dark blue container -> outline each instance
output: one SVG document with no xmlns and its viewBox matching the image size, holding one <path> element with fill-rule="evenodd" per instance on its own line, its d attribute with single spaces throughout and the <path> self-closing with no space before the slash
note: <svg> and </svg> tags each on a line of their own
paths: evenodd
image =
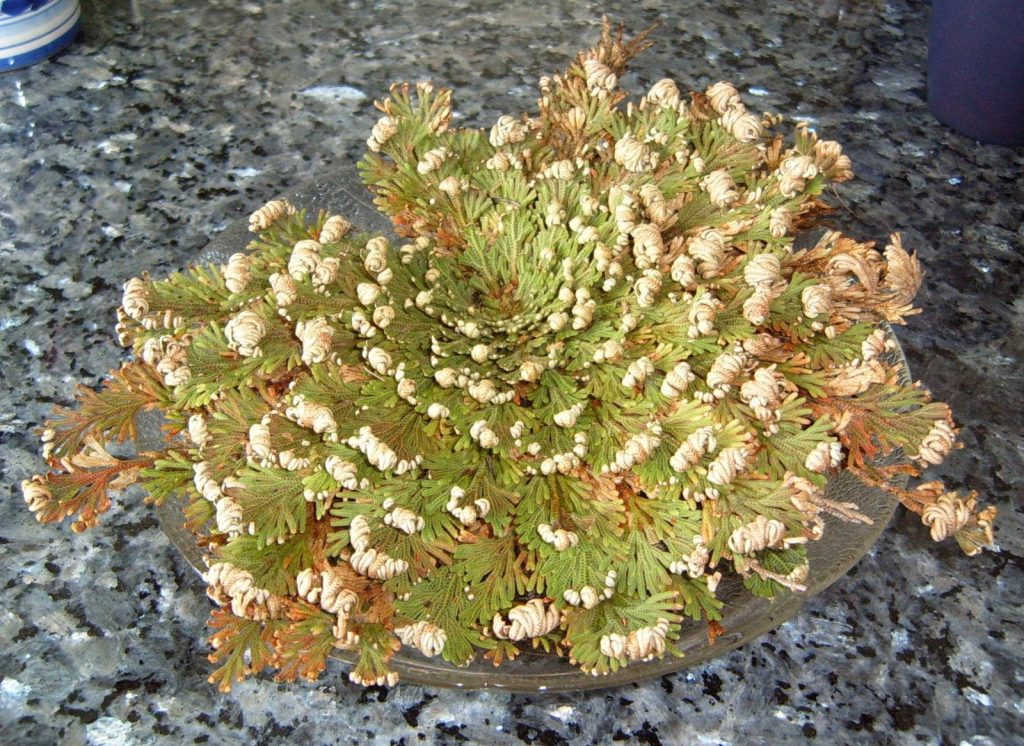
<svg viewBox="0 0 1024 746">
<path fill-rule="evenodd" d="M 1024 145 L 1024 0 L 933 0 L 928 59 L 928 104 L 934 115 L 944 123 L 967 135 L 984 142 L 1007 145 Z"/>
</svg>

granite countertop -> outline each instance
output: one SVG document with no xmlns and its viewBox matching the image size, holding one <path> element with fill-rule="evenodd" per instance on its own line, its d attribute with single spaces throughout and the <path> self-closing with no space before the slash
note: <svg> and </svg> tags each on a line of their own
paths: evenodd
<svg viewBox="0 0 1024 746">
<path fill-rule="evenodd" d="M 1024 537 L 1019 502 L 1024 474 L 1022 339 L 1024 335 L 1024 151 L 977 144 L 933 121 L 925 105 L 927 4 L 907 1 L 795 0 L 758 4 L 737 0 L 630 3 L 623 15 L 631 31 L 660 20 L 656 44 L 626 80 L 638 90 L 668 75 L 688 89 L 725 78 L 737 84 L 750 106 L 810 121 L 825 136 L 842 142 L 860 178 L 842 187 L 838 223 L 861 238 L 881 240 L 898 228 L 930 271 L 919 300 L 927 312 L 897 331 L 914 370 L 958 415 L 965 447 L 935 472 L 954 486 L 977 489 L 1000 508 L 999 550 L 968 560 L 951 545 L 935 546 L 905 511 L 858 566 L 778 630 L 705 666 L 615 690 L 551 696 L 432 690 L 405 684 L 392 690 L 355 688 L 335 666 L 318 683 L 283 686 L 260 677 L 222 696 L 209 683 L 204 624 L 209 606 L 193 573 L 169 546 L 149 508 L 132 499 L 87 536 L 33 522 L 16 484 L 42 467 L 33 430 L 54 404 L 68 403 L 78 379 L 93 385 L 120 360 L 112 323 L 123 280 L 143 270 L 180 268 L 215 233 L 283 189 L 358 156 L 376 115 L 369 103 L 396 80 L 430 79 L 455 87 L 459 123 L 487 126 L 499 113 L 533 106 L 538 75 L 558 69 L 598 34 L 600 4 L 537 0 L 526 3 L 197 0 L 84 0 L 84 36 L 59 59 L 0 77 L 0 433 L 3 500 L 0 504 L 0 741 L 13 744 L 484 743 L 849 743 L 1006 744 L 1024 735 L 1024 648 L 1020 612 L 1024 596 Z"/>
</svg>

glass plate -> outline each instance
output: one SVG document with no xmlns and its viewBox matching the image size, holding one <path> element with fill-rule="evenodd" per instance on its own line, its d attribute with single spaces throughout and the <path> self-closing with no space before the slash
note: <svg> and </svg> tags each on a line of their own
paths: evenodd
<svg viewBox="0 0 1024 746">
<path fill-rule="evenodd" d="M 726 632 L 709 645 L 706 623 L 684 620 L 677 645 L 685 656 L 633 663 L 610 675 L 597 677 L 586 674 L 558 655 L 525 649 L 520 656 L 497 667 L 480 657 L 466 667 L 457 667 L 404 646 L 391 663 L 402 680 L 425 685 L 467 688 L 492 688 L 524 692 L 586 690 L 621 685 L 670 673 L 711 659 L 755 639 L 793 617 L 809 599 L 843 576 L 870 548 L 893 517 L 897 502 L 883 491 L 865 484 L 846 471 L 829 480 L 825 494 L 829 499 L 852 502 L 873 521 L 873 525 L 849 524 L 827 515 L 825 539 L 808 545 L 809 573 L 804 594 L 785 591 L 771 601 L 749 594 L 738 575 L 724 575 L 716 595 L 724 602 L 722 625 Z M 360 229 L 394 237 L 389 219 L 376 210 L 369 193 L 354 172 L 340 172 L 311 182 L 282 196 L 314 216 L 319 209 L 340 213 Z M 203 553 L 192 534 L 183 528 L 182 500 L 170 498 L 156 509 L 161 526 L 169 539 L 198 573 L 205 572 Z M 231 254 L 243 250 L 251 238 L 246 219 L 230 226 L 213 239 L 196 258 L 198 263 L 225 263 Z M 139 425 L 139 446 L 144 449 L 161 448 L 160 415 L 149 415 Z M 898 346 L 892 359 L 902 366 L 902 379 L 910 381 L 905 358 Z M 352 665 L 356 656 L 350 651 L 335 651 L 331 657 Z M 886 332 L 893 340 L 891 327 L 885 326 Z"/>
</svg>

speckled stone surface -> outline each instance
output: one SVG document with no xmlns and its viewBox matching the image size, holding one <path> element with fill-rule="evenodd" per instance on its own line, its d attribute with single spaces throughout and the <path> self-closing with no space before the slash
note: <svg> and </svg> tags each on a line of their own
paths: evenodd
<svg viewBox="0 0 1024 746">
<path fill-rule="evenodd" d="M 633 31 L 659 20 L 658 46 L 642 58 L 627 81 L 638 89 L 669 75 L 688 88 L 730 78 L 752 106 L 811 121 L 820 132 L 843 143 L 860 177 L 840 191 L 851 210 L 837 213 L 835 222 L 862 238 L 881 239 L 898 227 L 931 271 L 919 300 L 927 312 L 899 332 L 915 374 L 955 408 L 966 445 L 936 473 L 952 484 L 982 491 L 1001 511 L 1000 551 L 969 560 L 951 546 L 936 547 L 903 511 L 870 556 L 782 628 L 712 664 L 640 685 L 579 695 L 535 696 L 422 689 L 359 690 L 333 668 L 319 683 L 281 686 L 260 678 L 221 696 L 206 681 L 204 621 L 209 606 L 188 566 L 170 549 L 149 509 L 131 500 L 88 536 L 36 524 L 22 505 L 17 482 L 42 467 L 31 432 L 54 403 L 68 403 L 76 380 L 94 383 L 120 360 L 111 325 L 123 280 L 140 271 L 179 268 L 213 234 L 283 188 L 357 155 L 376 116 L 370 104 L 394 80 L 429 78 L 455 87 L 459 123 L 483 126 L 500 113 L 532 106 L 536 77 L 558 68 L 596 36 L 602 6 L 593 2 L 359 2 L 220 0 L 84 0 L 84 37 L 59 59 L 0 78 L 0 485 L 0 744 L 485 743 L 789 744 L 811 740 L 822 743 L 1008 744 L 1024 739 L 1024 537 L 1020 507 L 1024 469 L 1022 341 L 1024 337 L 1024 152 L 977 144 L 933 121 L 925 107 L 927 6 L 921 1 L 631 2 L 623 17 Z"/>
</svg>

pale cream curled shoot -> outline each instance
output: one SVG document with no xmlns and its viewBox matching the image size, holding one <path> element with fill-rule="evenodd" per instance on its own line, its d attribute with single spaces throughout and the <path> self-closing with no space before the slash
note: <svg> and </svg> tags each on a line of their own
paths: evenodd
<svg viewBox="0 0 1024 746">
<path fill-rule="evenodd" d="M 506 639 L 515 642 L 541 637 L 551 632 L 558 627 L 561 621 L 561 615 L 554 604 L 548 605 L 541 599 L 534 599 L 512 608 L 507 614 L 509 621 L 505 621 L 500 614 L 496 614 L 492 621 L 492 630 L 498 639 Z"/>
<path fill-rule="evenodd" d="M 447 633 L 441 628 L 431 623 L 424 621 L 419 621 L 411 625 L 401 626 L 394 629 L 395 634 L 403 644 L 414 647 L 427 657 L 433 657 L 438 655 L 442 652 L 447 640 Z"/>
<path fill-rule="evenodd" d="M 270 201 L 252 213 L 249 218 L 249 230 L 254 233 L 266 230 L 283 218 L 296 213 L 296 209 L 291 203 L 284 199 L 276 199 Z"/>
</svg>

